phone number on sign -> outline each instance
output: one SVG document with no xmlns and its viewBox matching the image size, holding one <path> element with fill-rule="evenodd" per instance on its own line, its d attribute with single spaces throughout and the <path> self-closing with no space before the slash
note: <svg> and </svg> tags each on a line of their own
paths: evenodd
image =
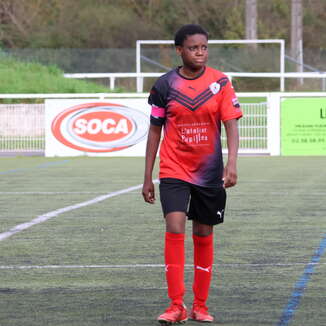
<svg viewBox="0 0 326 326">
<path fill-rule="evenodd" d="M 295 138 L 290 140 L 292 141 L 290 142 L 295 143 L 326 143 L 326 139 L 324 138 Z"/>
</svg>

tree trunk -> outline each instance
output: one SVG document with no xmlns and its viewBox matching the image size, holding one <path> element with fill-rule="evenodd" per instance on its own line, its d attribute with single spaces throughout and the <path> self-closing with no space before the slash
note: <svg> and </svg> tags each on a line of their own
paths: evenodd
<svg viewBox="0 0 326 326">
<path fill-rule="evenodd" d="M 302 38 L 303 33 L 302 16 L 303 15 L 302 10 L 302 0 L 292 0 L 291 5 L 291 55 L 296 62 L 296 72 L 303 72 L 303 36 Z M 298 85 L 303 85 L 303 79 L 298 80 Z"/>
<path fill-rule="evenodd" d="M 246 39 L 250 40 L 253 39 L 257 39 L 257 4 L 256 0 L 246 0 L 246 9 L 245 14 L 246 20 L 245 25 L 246 23 Z M 252 49 L 257 49 L 257 44 L 251 44 L 250 47 Z"/>
</svg>

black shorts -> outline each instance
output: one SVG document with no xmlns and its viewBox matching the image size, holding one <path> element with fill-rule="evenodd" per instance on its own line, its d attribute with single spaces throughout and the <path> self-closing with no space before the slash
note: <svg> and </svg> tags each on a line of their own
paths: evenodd
<svg viewBox="0 0 326 326">
<path fill-rule="evenodd" d="M 185 212 L 189 220 L 195 220 L 202 224 L 211 225 L 215 225 L 224 222 L 224 213 L 226 201 L 226 190 L 222 187 L 218 187 L 214 188 L 198 186 L 178 179 L 170 178 L 164 178 L 160 180 L 159 190 L 160 188 L 160 198 L 164 217 L 169 213 L 176 211 L 180 211 Z"/>
</svg>

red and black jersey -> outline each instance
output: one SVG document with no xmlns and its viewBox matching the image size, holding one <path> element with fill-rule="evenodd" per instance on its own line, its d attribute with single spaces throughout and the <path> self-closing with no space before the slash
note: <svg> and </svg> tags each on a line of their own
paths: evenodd
<svg viewBox="0 0 326 326">
<path fill-rule="evenodd" d="M 152 88 L 148 101 L 152 107 L 151 124 L 158 125 L 164 125 L 164 136 L 160 150 L 160 178 L 177 178 L 200 186 L 211 187 L 222 185 L 223 163 L 220 135 L 221 131 L 221 121 L 240 118 L 242 114 L 240 106 L 231 83 L 223 73 L 207 66 L 202 74 L 194 79 L 187 79 L 179 74 L 179 67 L 160 77 Z"/>
</svg>

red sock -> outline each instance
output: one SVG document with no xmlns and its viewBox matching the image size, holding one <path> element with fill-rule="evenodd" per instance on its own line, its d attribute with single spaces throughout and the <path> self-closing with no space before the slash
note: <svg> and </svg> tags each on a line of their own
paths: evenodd
<svg viewBox="0 0 326 326">
<path fill-rule="evenodd" d="M 193 235 L 194 250 L 194 281 L 193 285 L 194 299 L 194 304 L 205 305 L 208 297 L 212 273 L 213 257 L 213 233 L 208 236 L 202 237 Z"/>
<path fill-rule="evenodd" d="M 166 277 L 168 288 L 168 295 L 172 302 L 176 304 L 182 304 L 185 291 L 184 280 L 184 272 L 185 256 L 184 243 L 185 235 L 166 232 L 165 237 L 165 265 Z"/>
</svg>

